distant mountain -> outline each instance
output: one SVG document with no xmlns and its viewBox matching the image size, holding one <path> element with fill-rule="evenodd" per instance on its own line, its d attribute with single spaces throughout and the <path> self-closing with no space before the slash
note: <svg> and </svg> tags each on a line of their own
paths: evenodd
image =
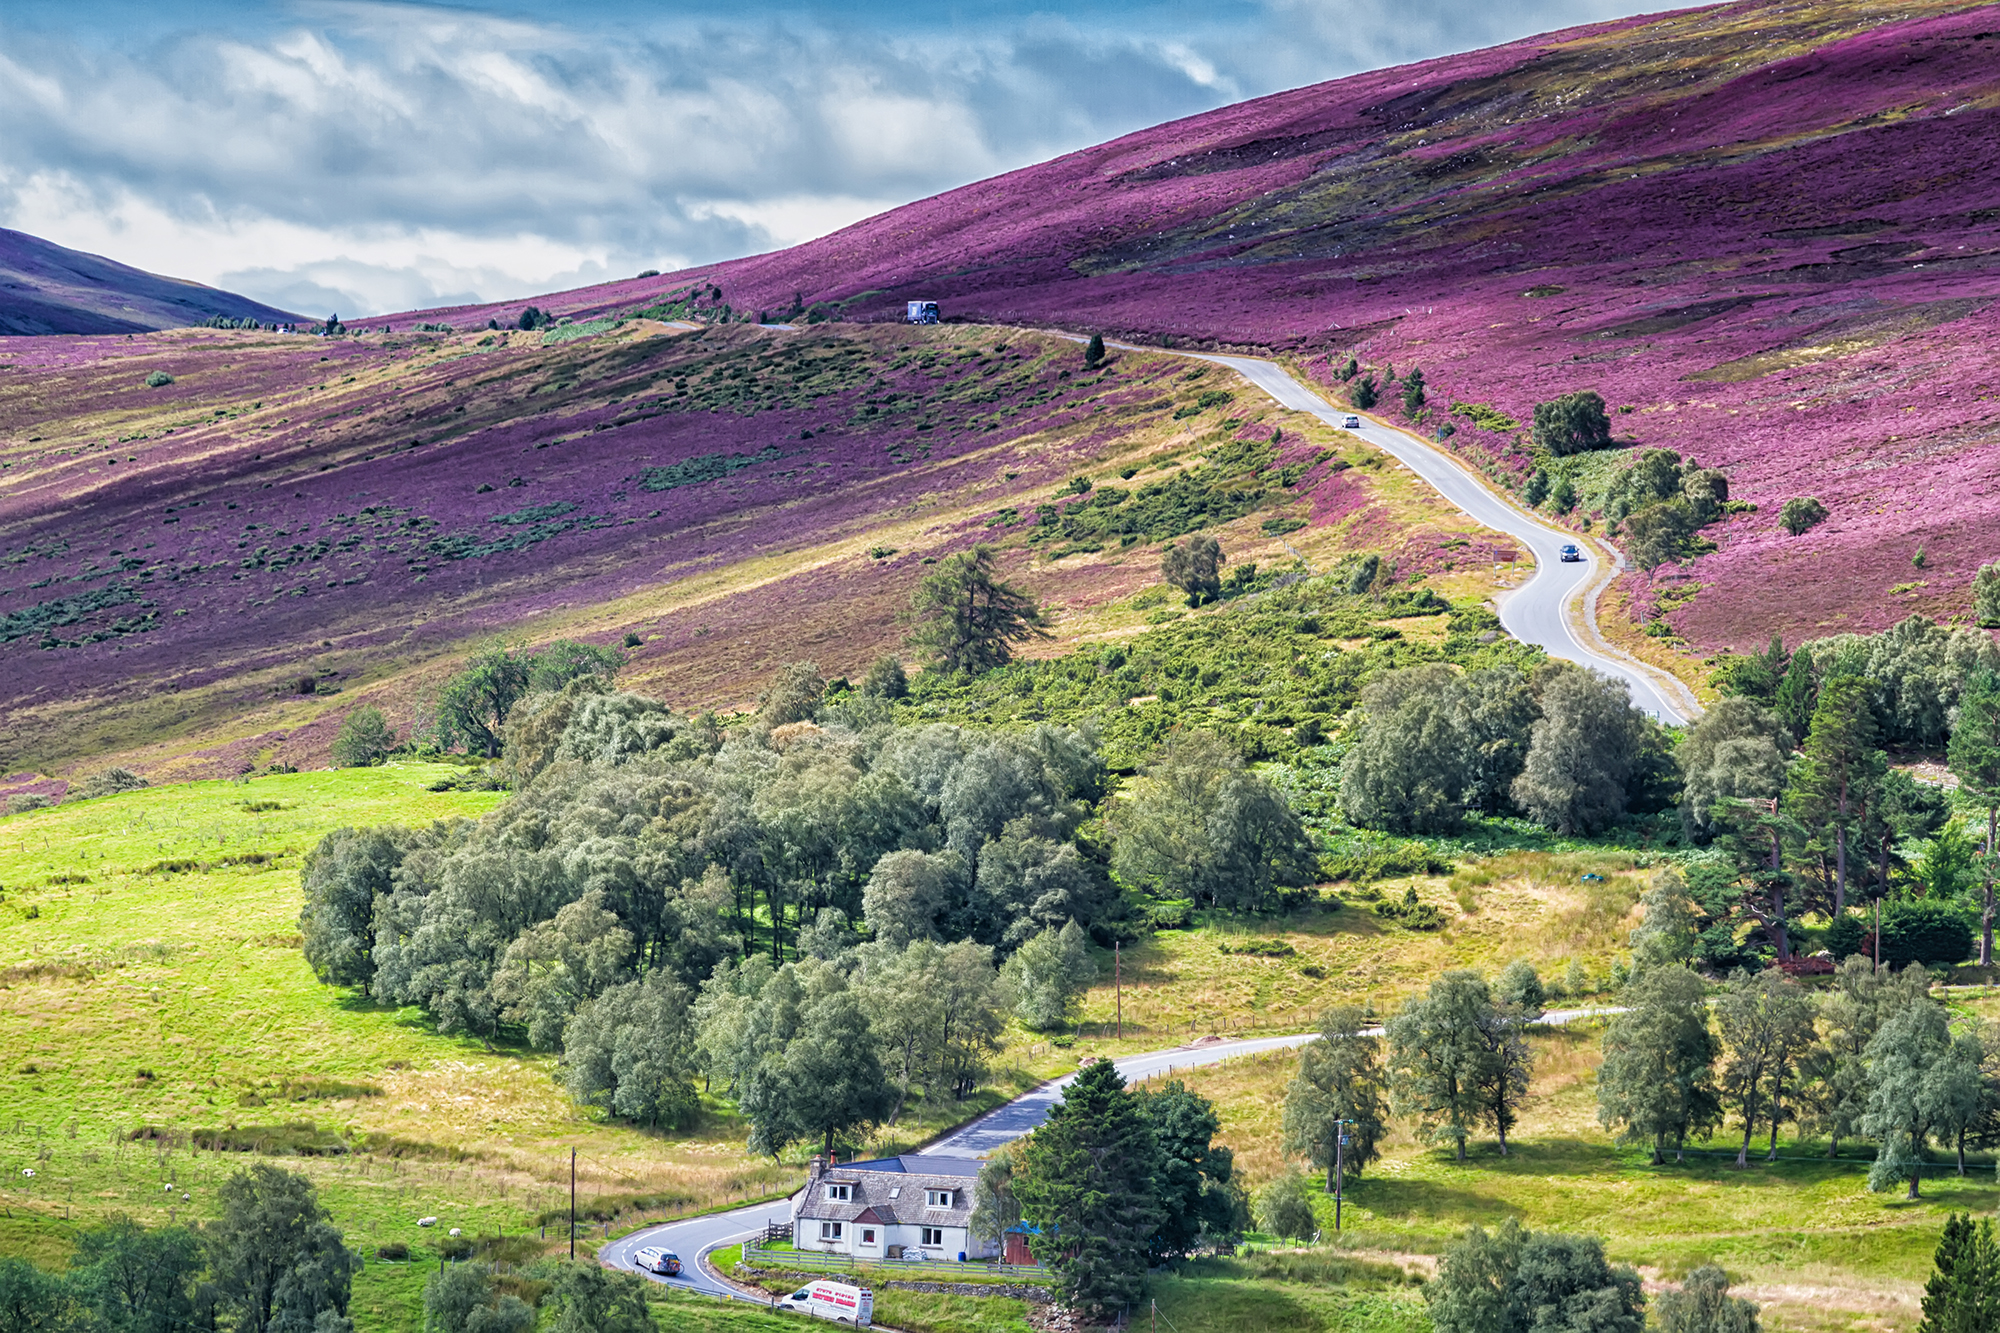
<svg viewBox="0 0 2000 1333">
<path fill-rule="evenodd" d="M 133 333 L 198 324 L 217 316 L 273 323 L 297 322 L 301 317 L 228 292 L 189 281 L 157 275 L 95 255 L 73 250 L 22 232 L 0 229 L 0 335 L 95 334 Z"/>
<path fill-rule="evenodd" d="M 1454 426 L 1453 446 L 1516 486 L 1536 465 L 1520 429 L 1537 401 L 1594 388 L 1611 404 L 1620 441 L 1675 449 L 1728 472 L 1735 497 L 1758 506 L 1710 530 L 1721 550 L 1629 582 L 1630 604 L 1704 648 L 1761 648 L 1773 630 L 1797 638 L 1968 611 L 1974 570 L 2000 553 L 2000 143 L 2000 5 L 1937 0 L 1835 3 L 1738 3 L 1627 19 L 1285 92 L 1150 129 L 884 213 L 809 244 L 695 270 L 530 299 L 544 310 L 581 319 L 692 294 L 733 314 L 897 320 L 907 299 L 941 300 L 946 318 L 1080 330 L 1178 347 L 1244 346 L 1293 356 L 1323 380 L 1353 357 L 1379 379 L 1420 365 L 1429 381 L 1429 426 Z M 1820 498 L 1830 519 L 1798 538 L 1778 525 L 1778 508 L 1794 495 Z M 467 324 L 518 316 L 519 303 L 429 316 Z"/>
</svg>

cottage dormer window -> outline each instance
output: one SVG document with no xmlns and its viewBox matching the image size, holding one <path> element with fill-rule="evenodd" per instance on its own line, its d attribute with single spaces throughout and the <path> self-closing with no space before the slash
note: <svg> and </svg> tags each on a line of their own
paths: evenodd
<svg viewBox="0 0 2000 1333">
<path fill-rule="evenodd" d="M 926 1190 L 926 1202 L 928 1208 L 949 1208 L 953 1206 L 954 1190 Z"/>
<path fill-rule="evenodd" d="M 852 1185 L 844 1183 L 840 1184 L 828 1184 L 825 1188 L 825 1198 L 832 1202 L 848 1202 L 851 1198 Z"/>
</svg>

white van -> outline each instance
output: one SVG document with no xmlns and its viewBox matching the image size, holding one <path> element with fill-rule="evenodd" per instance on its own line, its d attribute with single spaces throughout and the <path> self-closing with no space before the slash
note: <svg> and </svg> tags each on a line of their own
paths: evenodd
<svg viewBox="0 0 2000 1333">
<path fill-rule="evenodd" d="M 779 1308 L 797 1310 L 821 1318 L 864 1327 L 872 1324 L 872 1290 L 828 1281 L 814 1281 L 779 1302 Z"/>
</svg>

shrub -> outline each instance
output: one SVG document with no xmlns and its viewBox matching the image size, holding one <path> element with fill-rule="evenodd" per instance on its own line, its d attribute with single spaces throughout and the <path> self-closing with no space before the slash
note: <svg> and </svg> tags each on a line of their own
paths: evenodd
<svg viewBox="0 0 2000 1333">
<path fill-rule="evenodd" d="M 1603 398 L 1595 391 L 1585 390 L 1564 395 L 1550 402 L 1534 404 L 1532 435 L 1535 444 L 1554 456 L 1567 456 L 1612 445 L 1610 425 Z"/>
<path fill-rule="evenodd" d="M 8 803 L 8 812 L 13 815 L 47 807 L 52 803 L 45 794 L 29 792 L 11 796 Z"/>
<path fill-rule="evenodd" d="M 1350 403 L 1358 410 L 1365 411 L 1375 406 L 1379 398 L 1379 389 L 1373 376 L 1363 376 L 1350 392 Z"/>
<path fill-rule="evenodd" d="M 334 765 L 339 768 L 365 767 L 380 764 L 395 746 L 396 736 L 387 725 L 380 710 L 370 706 L 358 709 L 347 716 L 330 750 Z"/>
<path fill-rule="evenodd" d="M 1965 918 L 1955 907 L 1932 901 L 1918 900 L 1884 905 L 1882 912 L 1882 963 L 1900 968 L 1912 962 L 1926 964 L 1955 964 L 1967 960 L 1973 953 L 1973 932 Z"/>
<path fill-rule="evenodd" d="M 168 386 L 174 383 L 174 377 L 163 371 L 156 370 L 148 375 L 144 382 L 147 387 L 156 388 Z"/>
<path fill-rule="evenodd" d="M 389 1242 L 378 1247 L 376 1253 L 378 1260 L 396 1262 L 407 1261 L 410 1253 L 408 1245 L 401 1242 Z"/>
<path fill-rule="evenodd" d="M 1801 535 L 1827 518 L 1828 510 L 1816 497 L 1796 497 L 1786 501 L 1780 510 L 1779 523 L 1794 537 Z"/>
<path fill-rule="evenodd" d="M 635 632 L 628 632 L 623 639 L 623 646 L 630 648 L 637 648 L 642 646 L 643 641 L 639 635 Z"/>
<path fill-rule="evenodd" d="M 1105 360 L 1106 350 L 1102 334 L 1094 332 L 1086 348 L 1085 357 L 1085 370 L 1094 370 Z"/>
<path fill-rule="evenodd" d="M 115 767 L 89 776 L 70 790 L 68 800 L 86 800 L 128 791 L 143 789 L 150 786 L 149 782 L 135 773 L 122 767 Z"/>
<path fill-rule="evenodd" d="M 1256 1199 L 1255 1212 L 1259 1227 L 1268 1234 L 1286 1239 L 1309 1239 L 1318 1228 L 1303 1175 L 1293 1166 L 1276 1178 L 1260 1192 Z"/>
</svg>

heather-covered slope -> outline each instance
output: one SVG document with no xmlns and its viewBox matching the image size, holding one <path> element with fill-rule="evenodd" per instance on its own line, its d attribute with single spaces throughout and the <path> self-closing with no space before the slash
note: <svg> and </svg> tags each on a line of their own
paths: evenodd
<svg viewBox="0 0 2000 1333">
<path fill-rule="evenodd" d="M 183 280 L 160 276 L 15 231 L 0 229 L 0 335 L 115 334 L 188 326 L 219 317 L 268 323 L 290 323 L 299 317 L 237 295 Z"/>
<path fill-rule="evenodd" d="M 1230 373 L 1173 356 L 1121 354 L 1089 373 L 1074 342 L 989 328 L 677 328 L 646 320 L 536 332 L 331 337 L 192 329 L 127 337 L 24 339 L 0 374 L 0 774 L 118 754 L 153 776 L 225 776 L 272 761 L 321 764 L 341 715 L 364 702 L 381 704 L 400 730 L 419 720 L 424 690 L 483 638 L 638 640 L 624 679 L 685 707 L 744 707 L 781 664 L 812 657 L 831 673 L 858 671 L 902 637 L 898 619 L 927 563 L 981 539 L 1004 544 L 1003 564 L 1057 612 L 1060 634 L 1094 633 L 1097 608 L 1157 583 L 1161 542 L 1197 528 L 1219 533 L 1235 561 L 1286 559 L 1283 532 L 1316 559 L 1359 545 L 1388 552 L 1409 573 L 1505 558 L 1446 506 L 1380 466 L 1358 442 L 1246 392 Z M 1080 514 L 1043 525 L 1038 509 L 1057 500 Z M 1080 472 L 1099 484 L 1079 501 L 1068 484 Z"/>
<path fill-rule="evenodd" d="M 1705 585 L 1672 619 L 1697 646 L 1756 646 L 1775 628 L 1792 640 L 1833 629 L 1878 627 L 1912 612 L 1963 613 L 1975 566 L 2000 554 L 2000 334 L 2000 6 L 1922 0 L 1891 9 L 1862 3 L 1737 4 L 1606 24 L 1280 94 L 1167 125 L 893 211 L 806 246 L 684 274 L 588 289 L 539 302 L 575 314 L 653 302 L 701 277 L 737 312 L 781 313 L 823 302 L 852 319 L 895 319 L 906 297 L 939 298 L 949 317 L 1078 328 L 1179 345 L 1260 347 L 1296 356 L 1324 375 L 1327 353 L 1427 372 L 1433 403 L 1482 402 L 1524 421 L 1533 402 L 1591 386 L 1617 407 L 1621 440 L 1676 448 L 1729 471 L 1737 495 L 1761 507 L 1709 532 L 1722 549 L 1664 577 Z M 1799 539 L 1777 528 L 1778 504 L 1801 493 L 1820 496 L 1832 519 Z M 1515 439 L 1463 432 L 1457 444 L 1522 465 Z M 457 316 L 512 316 L 518 304 Z"/>
</svg>

